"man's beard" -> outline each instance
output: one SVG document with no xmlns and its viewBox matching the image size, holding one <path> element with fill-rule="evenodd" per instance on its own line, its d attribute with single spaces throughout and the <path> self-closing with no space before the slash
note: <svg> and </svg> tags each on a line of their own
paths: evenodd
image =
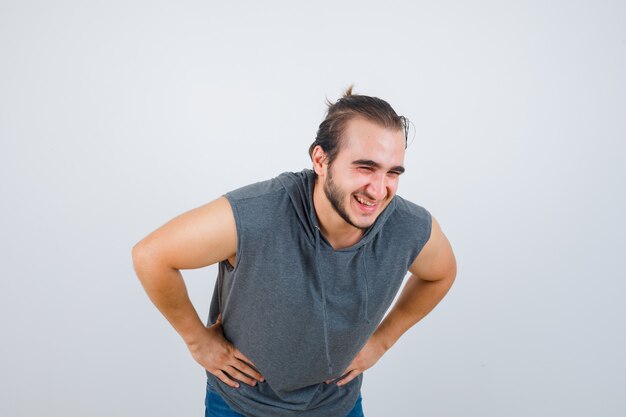
<svg viewBox="0 0 626 417">
<path fill-rule="evenodd" d="M 356 228 L 363 230 L 367 230 L 369 226 L 364 227 L 356 225 L 350 218 L 347 212 L 343 206 L 342 206 L 341 202 L 345 200 L 346 194 L 343 190 L 339 189 L 334 183 L 332 179 L 332 172 L 330 164 L 328 168 L 328 173 L 326 181 L 324 185 L 324 192 L 329 201 L 336 212 L 345 222 Z"/>
</svg>

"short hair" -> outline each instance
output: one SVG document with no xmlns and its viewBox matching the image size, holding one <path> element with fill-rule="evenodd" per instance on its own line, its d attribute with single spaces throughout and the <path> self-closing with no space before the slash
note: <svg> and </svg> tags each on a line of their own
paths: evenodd
<svg viewBox="0 0 626 417">
<path fill-rule="evenodd" d="M 406 117 L 398 115 L 388 102 L 379 98 L 363 95 L 352 94 L 353 85 L 349 85 L 342 97 L 333 104 L 327 100 L 328 109 L 325 118 L 319 126 L 315 140 L 309 147 L 309 155 L 312 159 L 313 150 L 317 145 L 321 146 L 327 157 L 327 163 L 331 164 L 337 156 L 341 146 L 342 138 L 348 121 L 356 117 L 362 117 L 383 127 L 404 131 L 405 149 L 407 144 L 408 128 L 409 121 Z"/>
</svg>

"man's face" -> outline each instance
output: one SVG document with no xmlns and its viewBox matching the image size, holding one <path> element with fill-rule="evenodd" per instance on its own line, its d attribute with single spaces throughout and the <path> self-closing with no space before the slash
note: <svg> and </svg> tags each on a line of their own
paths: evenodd
<svg viewBox="0 0 626 417">
<path fill-rule="evenodd" d="M 337 214 L 347 223 L 356 228 L 366 229 L 372 225 L 380 214 L 387 206 L 397 191 L 399 176 L 404 170 L 403 165 L 405 149 L 404 131 L 400 130 L 390 130 L 366 119 L 358 117 L 348 121 L 339 153 L 334 161 L 327 168 L 323 186 L 324 193 Z"/>
</svg>

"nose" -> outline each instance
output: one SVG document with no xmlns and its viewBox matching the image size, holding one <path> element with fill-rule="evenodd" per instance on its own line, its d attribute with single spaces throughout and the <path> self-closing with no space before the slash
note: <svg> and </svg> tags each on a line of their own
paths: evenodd
<svg viewBox="0 0 626 417">
<path fill-rule="evenodd" d="M 387 179 L 385 173 L 378 173 L 372 177 L 368 188 L 368 192 L 373 199 L 379 200 L 383 200 L 387 195 Z"/>
</svg>

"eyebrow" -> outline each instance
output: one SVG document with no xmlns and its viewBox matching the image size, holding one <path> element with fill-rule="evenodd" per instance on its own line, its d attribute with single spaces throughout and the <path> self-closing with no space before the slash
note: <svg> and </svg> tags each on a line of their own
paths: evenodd
<svg viewBox="0 0 626 417">
<path fill-rule="evenodd" d="M 356 165 L 367 166 L 379 169 L 383 167 L 378 163 L 372 160 L 359 159 L 352 162 L 353 165 Z M 389 169 L 389 171 L 393 171 L 397 172 L 401 174 L 405 172 L 405 168 L 402 166 L 395 166 Z"/>
</svg>

